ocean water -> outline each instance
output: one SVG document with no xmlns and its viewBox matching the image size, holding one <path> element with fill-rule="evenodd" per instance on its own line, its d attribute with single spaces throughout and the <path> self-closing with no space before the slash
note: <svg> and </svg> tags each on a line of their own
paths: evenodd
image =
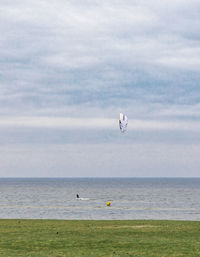
<svg viewBox="0 0 200 257">
<path fill-rule="evenodd" d="M 117 219 L 157 219 L 180 220 L 200 220 L 200 178 L 0 178 L 0 218 L 48 219 L 106 219 L 110 220 Z M 107 208 L 106 203 L 111 200 L 111 206 Z M 76 199 L 76 194 L 80 194 L 80 199 Z"/>
</svg>

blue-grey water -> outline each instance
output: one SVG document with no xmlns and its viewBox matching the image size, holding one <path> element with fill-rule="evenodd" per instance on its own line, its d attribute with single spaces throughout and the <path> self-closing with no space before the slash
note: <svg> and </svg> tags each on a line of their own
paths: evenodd
<svg viewBox="0 0 200 257">
<path fill-rule="evenodd" d="M 0 178 L 0 218 L 14 218 L 37 219 L 126 219 L 158 219 L 181 220 L 200 220 L 200 178 Z M 111 206 L 107 208 L 106 204 L 110 200 Z M 76 198 L 77 193 L 80 195 L 81 199 Z"/>
</svg>

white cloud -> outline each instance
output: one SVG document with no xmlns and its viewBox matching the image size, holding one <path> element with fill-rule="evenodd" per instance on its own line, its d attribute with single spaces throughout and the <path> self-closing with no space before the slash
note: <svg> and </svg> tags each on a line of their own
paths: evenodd
<svg viewBox="0 0 200 257">
<path fill-rule="evenodd" d="M 152 177 L 156 176 L 163 177 L 182 176 L 189 177 L 193 176 L 195 177 L 199 176 L 199 169 L 200 161 L 199 157 L 200 151 L 199 145 L 147 144 L 115 145 L 108 145 L 102 144 L 96 145 L 92 144 L 84 145 L 76 145 L 72 144 L 62 145 L 19 145 L 15 146 L 11 145 L 0 147 L 0 156 L 1 168 L 0 175 L 4 177 L 28 177 L 32 176 L 39 177 L 75 177 L 79 176 L 88 177 L 88 176 L 95 177 L 115 177 L 119 176 L 126 177 Z"/>
<path fill-rule="evenodd" d="M 44 128 L 55 128 L 78 129 L 96 129 L 117 130 L 118 128 L 118 119 L 98 118 L 74 118 L 68 117 L 70 118 L 62 117 L 8 117 L 1 117 L 0 122 L 0 128 L 11 127 L 21 127 Z M 176 121 L 152 120 L 139 120 L 133 119 L 129 121 L 128 130 L 149 131 L 186 131 L 190 132 L 193 131 L 200 132 L 200 121 Z"/>
</svg>

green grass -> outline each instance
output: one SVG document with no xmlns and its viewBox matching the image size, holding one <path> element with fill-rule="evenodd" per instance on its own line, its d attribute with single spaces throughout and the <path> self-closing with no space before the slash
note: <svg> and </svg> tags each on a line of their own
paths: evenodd
<svg viewBox="0 0 200 257">
<path fill-rule="evenodd" d="M 0 256 L 5 257 L 7 256 L 12 257 L 22 256 L 27 257 L 44 257 L 48 256 L 57 257 L 65 256 L 74 257 L 104 257 L 119 256 L 123 257 L 130 256 L 160 257 L 165 256 L 185 256 L 189 257 L 196 256 L 200 257 L 200 222 L 184 221 L 144 221 L 140 220 L 132 221 L 90 221 L 50 220 L 0 220 Z"/>
</svg>

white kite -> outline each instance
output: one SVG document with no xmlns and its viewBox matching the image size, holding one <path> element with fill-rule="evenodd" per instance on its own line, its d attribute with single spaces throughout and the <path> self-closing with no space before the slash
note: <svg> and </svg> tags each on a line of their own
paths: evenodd
<svg viewBox="0 0 200 257">
<path fill-rule="evenodd" d="M 121 113 L 119 115 L 119 126 L 122 133 L 123 133 L 127 130 L 128 120 L 127 116 Z"/>
</svg>

